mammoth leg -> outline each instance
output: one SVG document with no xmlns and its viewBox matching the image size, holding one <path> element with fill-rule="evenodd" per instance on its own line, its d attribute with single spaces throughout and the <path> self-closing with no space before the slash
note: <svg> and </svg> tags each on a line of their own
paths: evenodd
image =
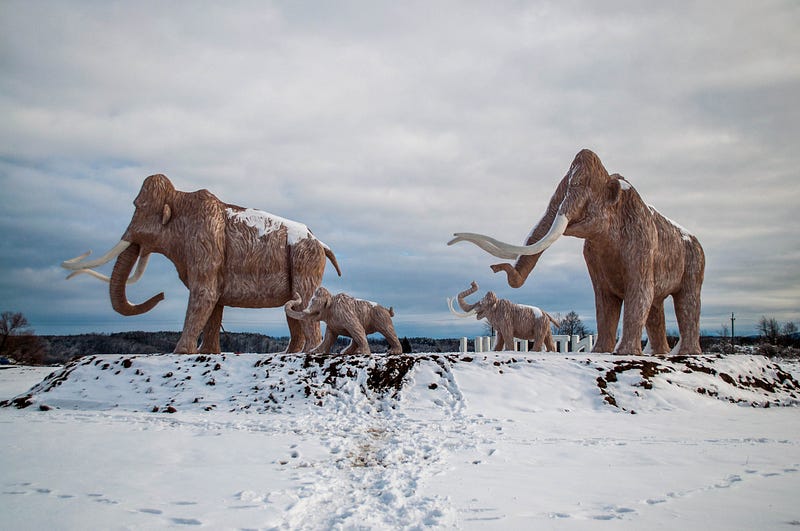
<svg viewBox="0 0 800 531">
<path fill-rule="evenodd" d="M 346 355 L 359 354 L 358 349 L 358 344 L 352 338 L 350 342 L 341 352 L 342 355 Z"/>
<path fill-rule="evenodd" d="M 592 351 L 596 353 L 610 353 L 614 351 L 616 340 L 616 334 L 619 321 L 622 304 L 621 299 L 609 293 L 605 293 L 595 288 L 596 315 L 598 332 L 598 337 Z"/>
<path fill-rule="evenodd" d="M 388 353 L 391 354 L 402 354 L 402 347 L 398 339 L 392 321 L 387 314 L 385 319 L 380 319 L 377 328 L 376 326 L 376 331 L 384 336 L 389 346 Z"/>
<path fill-rule="evenodd" d="M 364 327 L 362 326 L 360 322 L 354 322 L 348 331 L 349 334 L 352 339 L 352 344 L 347 349 L 349 352 L 352 348 L 354 344 L 356 346 L 352 353 L 367 355 L 371 354 Z"/>
<path fill-rule="evenodd" d="M 614 353 L 625 355 L 642 355 L 642 332 L 653 302 L 652 286 L 648 287 L 640 281 L 633 284 L 633 289 L 629 289 L 623 305 L 623 324 L 622 337 Z"/>
<path fill-rule="evenodd" d="M 509 331 L 507 330 L 498 328 L 497 333 L 497 343 L 494 350 L 497 351 L 502 351 L 508 349 L 508 338 L 511 337 L 511 348 L 513 348 L 513 335 L 509 335 Z"/>
<path fill-rule="evenodd" d="M 701 307 L 701 290 L 704 277 L 705 257 L 699 242 L 694 239 L 691 243 L 687 245 L 686 263 L 683 283 L 679 292 L 673 294 L 673 300 L 680 336 L 680 345 L 676 352 L 680 355 L 688 355 L 701 354 L 699 323 Z"/>
<path fill-rule="evenodd" d="M 556 352 L 556 347 L 554 339 L 552 333 L 549 329 L 549 322 L 547 325 L 547 329 L 544 335 L 545 339 L 544 342 L 545 350 L 549 352 Z"/>
<path fill-rule="evenodd" d="M 289 326 L 290 334 L 290 342 L 287 348 L 287 353 L 293 353 L 307 351 L 319 345 L 322 340 L 320 321 L 316 319 L 311 318 L 299 320 L 292 318 L 287 315 L 287 322 Z M 300 294 L 302 301 L 299 307 L 306 308 L 308 305 L 314 292 L 314 288 L 297 289 L 297 285 L 295 285 L 298 293 Z"/>
<path fill-rule="evenodd" d="M 197 343 L 200 333 L 204 328 L 208 322 L 217 304 L 218 296 L 216 288 L 216 282 L 207 282 L 202 287 L 191 289 L 190 292 L 189 300 L 182 334 L 175 348 L 175 353 L 186 354 L 192 354 L 197 352 Z"/>
<path fill-rule="evenodd" d="M 287 315 L 287 322 L 290 334 L 290 340 L 285 353 L 295 353 L 303 351 L 307 344 L 309 349 L 312 346 L 317 344 L 306 341 L 303 331 L 303 322 Z M 319 326 L 318 322 L 315 323 Z"/>
<path fill-rule="evenodd" d="M 531 350 L 534 352 L 542 352 L 543 340 L 540 335 L 538 335 L 534 338 L 533 343 L 533 345 Z"/>
<path fill-rule="evenodd" d="M 220 338 L 220 332 L 224 306 L 220 304 L 217 304 L 211 314 L 203 330 L 203 337 L 199 352 L 202 354 L 217 354 L 221 353 Z"/>
<path fill-rule="evenodd" d="M 666 329 L 664 307 L 664 300 L 655 301 L 650 309 L 645 326 L 648 338 L 647 349 L 648 354 L 662 355 L 669 353 L 669 347 L 666 335 Z"/>
<path fill-rule="evenodd" d="M 699 293 L 699 287 L 696 293 L 685 294 L 686 286 L 681 291 L 673 295 L 674 306 L 680 335 L 678 355 L 696 355 L 702 353 L 700 345 L 699 332 L 700 302 Z"/>
<path fill-rule="evenodd" d="M 322 283 L 326 262 L 326 256 L 323 248 L 317 241 L 310 239 L 304 239 L 289 248 L 291 275 L 291 294 L 300 294 L 302 301 L 302 309 L 307 307 L 315 291 Z M 317 346 L 323 340 L 319 320 L 308 319 L 299 322 L 299 334 L 293 331 L 291 321 L 290 326 L 291 337 L 288 352 L 297 352 Z"/>
<path fill-rule="evenodd" d="M 321 354 L 330 354 L 333 347 L 335 343 L 338 338 L 338 334 L 332 330 L 330 326 L 326 326 L 325 334 L 323 339 L 320 343 L 310 350 L 310 353 Z"/>
</svg>

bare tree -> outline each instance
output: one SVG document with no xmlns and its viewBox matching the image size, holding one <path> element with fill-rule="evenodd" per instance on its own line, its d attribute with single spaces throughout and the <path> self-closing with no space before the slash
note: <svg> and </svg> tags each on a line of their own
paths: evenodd
<svg viewBox="0 0 800 531">
<path fill-rule="evenodd" d="M 0 355 L 9 357 L 24 363 L 37 364 L 43 361 L 46 349 L 42 340 L 35 335 L 23 313 L 6 311 L 0 314 Z"/>
<path fill-rule="evenodd" d="M 757 329 L 759 333 L 766 342 L 774 345 L 778 344 L 781 334 L 781 328 L 779 322 L 773 317 L 762 316 L 757 325 Z"/>
<path fill-rule="evenodd" d="M 562 335 L 570 335 L 568 336 L 576 335 L 583 337 L 591 333 L 584 325 L 576 312 L 571 311 L 562 318 L 558 316 L 555 318 L 561 322 L 557 330 L 557 334 Z"/>
</svg>

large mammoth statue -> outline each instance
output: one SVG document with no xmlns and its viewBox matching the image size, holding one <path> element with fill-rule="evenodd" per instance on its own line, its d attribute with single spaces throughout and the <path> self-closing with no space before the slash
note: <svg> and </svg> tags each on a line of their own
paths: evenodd
<svg viewBox="0 0 800 531">
<path fill-rule="evenodd" d="M 596 154 L 582 149 L 576 156 L 551 198 L 546 212 L 534 228 L 523 246 L 511 245 L 486 236 L 470 233 L 457 233 L 449 244 L 467 240 L 499 258 L 516 260 L 515 264 L 502 263 L 491 266 L 494 272 L 506 271 L 509 286 L 521 287 L 544 251 L 563 234 L 585 239 L 583 253 L 594 289 L 598 331 L 598 338 L 593 350 L 597 352 L 615 352 L 621 354 L 641 354 L 642 331 L 645 326 L 648 337 L 648 352 L 662 355 L 670 352 L 666 336 L 664 299 L 672 295 L 681 339 L 672 352 L 683 355 L 701 353 L 699 339 L 700 293 L 704 276 L 705 256 L 696 237 L 646 204 L 628 181 L 618 174 L 609 175 Z M 616 332 L 622 309 L 623 327 L 621 339 L 616 344 Z"/>
<path fill-rule="evenodd" d="M 474 280 L 468 289 L 459 293 L 457 297 L 458 304 L 465 313 L 459 313 L 453 308 L 452 299 L 447 299 L 451 312 L 460 317 L 468 317 L 475 314 L 478 320 L 486 319 L 493 328 L 497 330 L 497 343 L 495 347 L 495 351 L 514 350 L 514 338 L 530 340 L 534 341 L 532 351 L 541 352 L 543 345 L 547 351 L 556 352 L 556 347 L 550 325 L 559 326 L 559 322 L 546 312 L 536 307 L 518 304 L 512 302 L 506 299 L 499 299 L 494 292 L 489 291 L 478 302 L 470 304 L 466 302 L 465 298 L 474 293 L 480 288 Z"/>
<path fill-rule="evenodd" d="M 176 190 L 166 176 L 158 174 L 146 178 L 134 202 L 135 210 L 131 221 L 120 242 L 103 256 L 93 260 L 87 259 L 88 253 L 64 262 L 61 266 L 79 273 L 87 273 L 110 282 L 110 297 L 113 308 L 122 315 L 136 315 L 149 311 L 165 296 L 161 293 L 140 304 L 131 304 L 126 297 L 126 283 L 135 282 L 143 274 L 150 253 L 161 253 L 173 262 L 180 278 L 190 291 L 182 334 L 175 348 L 175 353 L 193 353 L 198 351 L 198 339 L 202 331 L 201 353 L 220 353 L 219 337 L 224 306 L 258 308 L 282 306 L 296 291 L 306 302 L 321 283 L 327 257 L 341 276 L 337 261 L 331 249 L 315 237 L 305 225 L 259 211 L 224 203 L 207 190 L 185 192 Z M 297 352 L 320 342 L 320 324 L 288 318 L 291 340 L 287 352 Z M 110 278 L 92 270 L 115 258 L 116 262 Z M 138 257 L 137 273 L 128 277 Z"/>
<path fill-rule="evenodd" d="M 366 335 L 378 332 L 384 335 L 389 345 L 389 354 L 402 354 L 402 348 L 398 339 L 391 319 L 394 315 L 393 309 L 384 307 L 374 302 L 358 299 L 344 293 L 340 293 L 334 296 L 325 288 L 320 286 L 315 292 L 307 308 L 299 310 L 295 307 L 302 303 L 299 293 L 284 306 L 287 316 L 299 320 L 316 322 L 325 321 L 326 329 L 323 341 L 308 352 L 329 354 L 339 335 L 349 337 L 353 340 L 342 352 L 342 354 L 371 354 Z"/>
</svg>

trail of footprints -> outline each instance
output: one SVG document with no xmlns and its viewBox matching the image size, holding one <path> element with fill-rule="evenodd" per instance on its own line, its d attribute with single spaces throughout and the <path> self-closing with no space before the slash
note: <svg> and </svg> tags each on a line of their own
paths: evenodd
<svg viewBox="0 0 800 531">
<path fill-rule="evenodd" d="M 762 472 L 755 469 L 745 469 L 742 474 L 731 474 L 710 485 L 674 492 L 667 492 L 664 496 L 648 498 L 639 503 L 644 507 L 657 505 L 719 489 L 728 489 L 749 479 L 760 478 L 768 479 L 774 477 L 800 472 L 800 464 L 795 464 L 777 471 Z M 639 512 L 635 508 L 613 505 L 606 505 L 584 515 L 573 515 L 596 520 L 607 520 L 622 519 L 630 516 L 634 516 Z M 563 513 L 550 513 L 550 518 L 568 518 L 572 515 Z"/>
<path fill-rule="evenodd" d="M 5 496 L 44 496 L 53 498 L 59 501 L 63 500 L 68 503 L 77 503 L 82 502 L 90 504 L 95 503 L 111 506 L 119 506 L 123 511 L 165 518 L 166 522 L 177 525 L 198 526 L 202 525 L 201 521 L 194 518 L 177 516 L 173 517 L 166 516 L 164 510 L 153 508 L 143 507 L 131 508 L 119 501 L 97 492 L 91 492 L 80 494 L 60 493 L 52 489 L 36 485 L 30 482 L 6 484 L 0 495 Z M 169 505 L 176 507 L 198 505 L 194 501 L 173 501 Z"/>
</svg>

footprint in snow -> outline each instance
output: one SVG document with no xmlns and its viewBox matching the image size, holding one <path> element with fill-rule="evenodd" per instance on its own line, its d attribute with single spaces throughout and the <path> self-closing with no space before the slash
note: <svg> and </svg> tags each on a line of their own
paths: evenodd
<svg viewBox="0 0 800 531">
<path fill-rule="evenodd" d="M 196 519 L 192 518 L 172 518 L 171 520 L 174 524 L 179 525 L 185 525 L 198 526 L 202 525 L 202 522 Z"/>
<path fill-rule="evenodd" d="M 99 493 L 90 493 L 86 495 L 97 503 L 101 503 L 111 505 L 115 505 L 120 502 L 104 497 L 104 495 Z"/>
</svg>

